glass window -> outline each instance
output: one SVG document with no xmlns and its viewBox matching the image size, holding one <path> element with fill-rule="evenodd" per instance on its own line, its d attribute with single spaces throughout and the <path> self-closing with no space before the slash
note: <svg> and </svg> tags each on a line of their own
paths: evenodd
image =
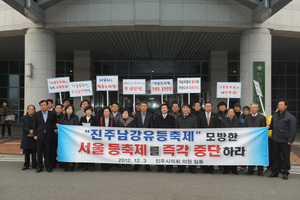
<svg viewBox="0 0 300 200">
<path fill-rule="evenodd" d="M 0 88 L 1 99 L 2 98 L 7 98 L 8 94 L 7 96 L 7 88 Z"/>
<path fill-rule="evenodd" d="M 56 74 L 65 74 L 65 62 L 63 61 L 60 61 L 56 62 Z"/>
<path fill-rule="evenodd" d="M 19 79 L 20 78 L 19 82 L 20 80 L 20 87 L 24 87 L 25 82 L 24 81 L 24 75 L 20 75 Z"/>
<path fill-rule="evenodd" d="M 296 110 L 297 101 L 288 101 L 288 111 L 296 111 L 297 109 Z"/>
<path fill-rule="evenodd" d="M 273 76 L 272 79 L 272 88 L 285 88 L 285 77 L 283 76 Z"/>
<path fill-rule="evenodd" d="M 239 74 L 239 62 L 229 62 L 228 65 L 228 74 L 231 75 L 235 75 Z"/>
<path fill-rule="evenodd" d="M 290 74 L 295 75 L 297 71 L 296 72 L 296 67 L 297 63 L 295 62 L 286 62 L 286 74 Z"/>
<path fill-rule="evenodd" d="M 8 75 L 0 75 L 0 87 L 8 87 Z"/>
<path fill-rule="evenodd" d="M 201 72 L 200 73 L 201 67 L 201 66 L 199 62 L 190 62 L 188 66 L 188 75 L 197 75 L 199 76 Z"/>
<path fill-rule="evenodd" d="M 24 88 L 20 88 L 20 98 L 24 98 Z"/>
<path fill-rule="evenodd" d="M 237 76 L 229 76 L 228 78 L 228 82 L 239 82 L 239 77 Z"/>
<path fill-rule="evenodd" d="M 152 70 L 151 72 L 151 67 L 149 62 L 131 62 L 129 66 L 129 75 L 134 74 L 138 74 L 143 75 L 141 74 L 150 75 L 152 73 L 160 73 L 160 71 L 156 71 Z M 121 70 L 125 70 L 128 65 L 127 63 L 117 63 L 117 74 L 119 69 Z"/>
<path fill-rule="evenodd" d="M 174 67 L 175 72 L 174 70 L 175 75 L 180 75 L 178 74 L 183 75 L 187 75 L 188 69 L 188 63 L 184 62 L 175 62 L 175 69 Z"/>
<path fill-rule="evenodd" d="M 18 110 L 18 106 L 19 102 L 18 99 L 9 99 L 8 102 L 8 104 L 13 111 L 17 111 Z"/>
<path fill-rule="evenodd" d="M 24 109 L 24 100 L 20 100 L 19 103 L 20 101 L 19 106 L 20 104 L 20 110 Z M 27 105 L 26 108 L 27 110 Z"/>
<path fill-rule="evenodd" d="M 284 98 L 285 96 L 285 89 L 272 89 L 272 99 L 274 100 L 278 100 L 280 98 Z"/>
<path fill-rule="evenodd" d="M 297 90 L 295 89 L 286 89 L 286 98 L 289 99 L 296 99 L 297 97 L 297 92 L 296 94 Z"/>
<path fill-rule="evenodd" d="M 19 87 L 19 75 L 9 75 L 9 87 Z"/>
<path fill-rule="evenodd" d="M 106 75 L 115 75 L 115 73 L 117 74 L 128 74 L 128 67 L 126 62 L 126 66 L 121 64 L 119 65 L 118 63 L 117 68 L 116 70 L 115 67 L 116 63 L 114 62 L 104 62 L 103 65 L 103 74 Z M 117 73 L 116 72 L 117 70 Z"/>
<path fill-rule="evenodd" d="M 12 74 L 19 74 L 19 62 L 17 61 L 10 61 L 9 64 L 9 73 Z"/>
<path fill-rule="evenodd" d="M 151 62 L 151 69 L 152 69 L 151 71 L 152 75 L 172 75 L 174 71 L 174 63 L 172 62 L 163 62 L 153 61 L 155 62 Z"/>
<path fill-rule="evenodd" d="M 25 66 L 24 61 L 20 61 L 20 74 L 24 74 L 24 72 Z"/>
<path fill-rule="evenodd" d="M 286 76 L 286 88 L 296 88 L 297 87 L 296 82 L 296 76 Z"/>
<path fill-rule="evenodd" d="M 6 61 L 0 61 L 0 67 L 1 71 L 0 69 L 0 74 L 7 74 L 8 72 L 8 62 Z"/>
<path fill-rule="evenodd" d="M 101 75 L 101 62 L 94 62 L 93 65 L 94 74 Z"/>
<path fill-rule="evenodd" d="M 19 98 L 19 88 L 9 88 L 9 98 L 15 99 Z"/>
<path fill-rule="evenodd" d="M 281 74 L 281 75 L 285 74 L 285 62 L 273 62 L 272 65 L 272 73 L 275 74 Z"/>
<path fill-rule="evenodd" d="M 73 74 L 73 66 L 74 66 L 73 62 L 66 62 L 66 74 Z"/>
<path fill-rule="evenodd" d="M 200 69 L 202 69 L 202 73 L 200 74 L 204 75 L 208 75 L 208 62 L 202 62 L 201 64 L 202 68 Z"/>
</svg>

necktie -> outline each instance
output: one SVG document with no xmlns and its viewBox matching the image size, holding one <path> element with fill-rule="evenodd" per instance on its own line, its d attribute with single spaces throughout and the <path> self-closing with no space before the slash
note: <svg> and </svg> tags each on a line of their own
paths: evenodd
<svg viewBox="0 0 300 200">
<path fill-rule="evenodd" d="M 210 119 L 209 114 L 207 114 L 207 123 L 209 127 Z"/>
<path fill-rule="evenodd" d="M 163 115 L 164 120 L 166 117 L 166 115 Z"/>
</svg>

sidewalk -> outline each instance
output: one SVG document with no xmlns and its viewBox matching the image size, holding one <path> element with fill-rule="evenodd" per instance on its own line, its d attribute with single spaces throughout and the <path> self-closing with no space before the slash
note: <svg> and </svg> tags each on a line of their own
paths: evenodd
<svg viewBox="0 0 300 200">
<path fill-rule="evenodd" d="M 6 134 L 6 138 L 0 138 L 0 154 L 17 155 L 21 155 L 22 153 L 22 149 L 20 149 L 20 148 L 22 133 L 21 129 L 19 125 L 14 124 L 13 126 L 12 124 L 12 138 L 7 138 L 7 131 Z M 297 129 L 297 134 L 296 139 L 293 145 L 292 144 L 291 160 L 291 164 L 294 165 L 300 166 L 300 129 Z"/>
</svg>

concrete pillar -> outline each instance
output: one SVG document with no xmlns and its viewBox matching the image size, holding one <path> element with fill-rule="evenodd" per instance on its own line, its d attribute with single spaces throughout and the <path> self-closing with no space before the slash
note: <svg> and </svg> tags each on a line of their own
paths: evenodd
<svg viewBox="0 0 300 200">
<path fill-rule="evenodd" d="M 267 117 L 271 114 L 271 44 L 272 44 L 270 31 L 266 28 L 255 28 L 244 31 L 241 35 L 240 48 L 240 79 L 242 83 L 242 93 L 241 104 L 242 106 L 249 105 L 253 102 L 253 62 L 261 62 L 259 61 L 265 62 L 265 109 Z"/>
<path fill-rule="evenodd" d="M 88 51 L 74 51 L 74 81 L 80 81 L 91 80 L 91 72 L 92 68 L 91 66 L 92 64 L 91 51 L 87 50 Z M 77 97 L 73 99 L 73 104 L 75 108 L 75 111 L 78 111 L 80 108 L 81 97 Z M 87 99 L 87 100 L 91 101 L 91 97 L 87 96 L 89 97 L 83 97 L 83 99 Z"/>
<path fill-rule="evenodd" d="M 217 104 L 221 101 L 227 102 L 227 99 L 217 99 L 216 96 L 216 92 L 217 82 L 227 82 L 228 80 L 228 52 L 226 51 L 211 51 L 210 56 L 210 73 L 209 71 L 210 77 L 210 82 L 209 86 L 210 94 L 210 99 L 206 99 L 211 102 L 212 102 L 214 112 L 217 112 Z"/>
<path fill-rule="evenodd" d="M 55 98 L 55 94 L 48 94 L 47 78 L 55 78 L 56 72 L 56 45 L 54 32 L 43 28 L 31 28 L 26 31 L 25 38 L 25 64 L 32 64 L 32 74 L 31 78 L 25 75 L 25 92 L 24 96 L 25 112 L 27 105 L 32 104 L 36 106 L 37 110 L 40 109 L 38 104 L 40 100 L 50 98 L 54 100 Z"/>
</svg>

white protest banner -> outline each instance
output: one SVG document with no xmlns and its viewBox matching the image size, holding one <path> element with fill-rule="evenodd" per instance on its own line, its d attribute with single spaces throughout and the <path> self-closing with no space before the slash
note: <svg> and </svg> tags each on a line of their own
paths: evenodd
<svg viewBox="0 0 300 200">
<path fill-rule="evenodd" d="M 233 128 L 211 129 L 151 129 L 135 128 L 95 127 L 79 126 L 59 125 L 58 130 L 58 161 L 63 162 L 96 163 L 140 164 L 163 165 L 263 165 L 268 166 L 268 130 L 266 127 L 254 128 Z"/>
<path fill-rule="evenodd" d="M 241 98 L 241 82 L 217 82 L 217 98 Z"/>
<path fill-rule="evenodd" d="M 96 86 L 97 84 L 96 90 L 99 91 L 118 91 L 119 87 L 118 86 L 119 80 L 118 82 L 118 77 L 117 75 L 115 76 L 97 76 L 96 79 Z"/>
<path fill-rule="evenodd" d="M 201 93 L 201 78 L 199 77 L 195 77 L 191 78 L 177 78 L 177 93 Z"/>
<path fill-rule="evenodd" d="M 70 81 L 69 77 L 60 77 L 58 78 L 51 78 L 47 79 L 48 85 L 48 92 L 51 93 L 68 92 L 70 89 L 69 85 Z"/>
<path fill-rule="evenodd" d="M 131 95 L 140 94 L 146 94 L 146 83 L 145 79 L 123 79 L 123 94 Z"/>
<path fill-rule="evenodd" d="M 262 92 L 260 86 L 260 85 L 257 81 L 253 80 L 255 86 L 256 92 L 259 97 L 263 97 Z"/>
<path fill-rule="evenodd" d="M 165 79 L 161 80 L 151 80 L 151 94 L 154 95 L 160 95 L 169 94 L 173 94 L 173 79 Z"/>
<path fill-rule="evenodd" d="M 91 96 L 93 95 L 92 82 L 93 81 L 79 81 L 77 82 L 71 82 L 70 85 L 70 97 L 76 97 Z"/>
</svg>

